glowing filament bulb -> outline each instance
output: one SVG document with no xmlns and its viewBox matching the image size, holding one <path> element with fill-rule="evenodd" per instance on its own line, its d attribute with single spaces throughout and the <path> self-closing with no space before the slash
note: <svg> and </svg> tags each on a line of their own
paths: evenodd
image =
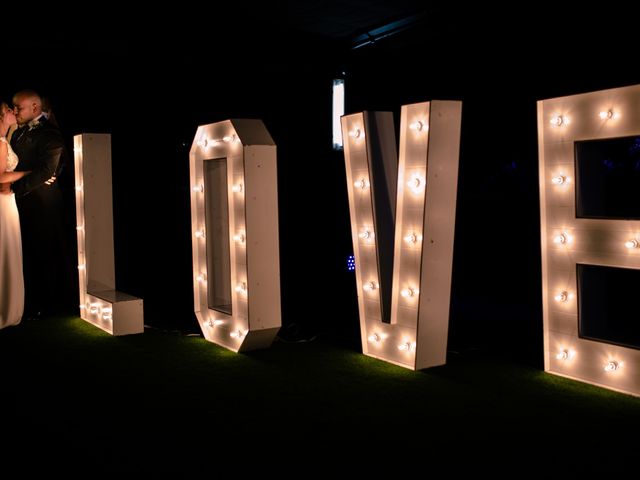
<svg viewBox="0 0 640 480">
<path fill-rule="evenodd" d="M 239 193 L 243 191 L 243 184 L 241 183 L 237 184 L 234 184 L 231 189 L 232 189 L 232 192 L 237 193 Z"/>
<path fill-rule="evenodd" d="M 567 291 L 563 291 L 555 295 L 554 299 L 558 302 L 567 302 L 569 297 L 568 293 Z"/>
<path fill-rule="evenodd" d="M 224 322 L 224 321 L 219 319 L 213 320 L 209 319 L 211 320 L 208 320 L 207 325 L 212 328 L 213 328 L 216 326 L 222 325 Z"/>
<path fill-rule="evenodd" d="M 236 137 L 236 135 L 228 135 L 223 137 L 223 141 L 227 143 L 235 141 Z"/>
<path fill-rule="evenodd" d="M 246 242 L 245 241 L 246 239 L 244 234 L 242 233 L 238 233 L 233 236 L 233 240 L 238 243 L 242 244 Z"/>
<path fill-rule="evenodd" d="M 561 115 L 556 115 L 552 117 L 550 121 L 551 125 L 559 127 L 560 126 L 567 123 L 565 118 Z"/>
<path fill-rule="evenodd" d="M 614 112 L 611 110 L 607 110 L 609 111 L 603 111 L 599 112 L 599 118 L 603 120 L 610 119 L 614 118 Z"/>
<path fill-rule="evenodd" d="M 86 265 L 84 264 L 80 264 L 79 266 L 78 264 L 78 269 L 81 270 L 81 271 L 86 269 Z"/>
<path fill-rule="evenodd" d="M 417 121 L 412 123 L 411 123 L 409 127 L 412 130 L 419 132 L 423 130 L 424 126 L 424 125 L 422 121 Z"/>
<path fill-rule="evenodd" d="M 81 185 L 79 185 L 75 187 L 75 190 L 78 192 L 82 192 L 83 190 L 83 186 Z"/>
<path fill-rule="evenodd" d="M 604 368 L 605 371 L 608 372 L 618 370 L 619 366 L 619 363 L 616 361 L 609 361 L 605 367 Z"/>
<path fill-rule="evenodd" d="M 561 360 L 565 360 L 569 358 L 569 351 L 565 349 L 566 350 L 562 350 L 556 354 L 556 359 Z"/>
<path fill-rule="evenodd" d="M 198 274 L 196 278 L 198 282 L 202 283 L 203 282 L 206 280 L 206 275 L 203 273 L 199 274 Z"/>
<path fill-rule="evenodd" d="M 552 178 L 552 183 L 556 185 L 561 185 L 565 183 L 566 181 L 566 177 L 562 175 L 560 175 Z"/>
<path fill-rule="evenodd" d="M 361 137 L 362 133 L 360 129 L 356 129 L 350 132 L 349 131 L 349 136 L 355 139 L 357 139 Z"/>
<path fill-rule="evenodd" d="M 557 244 L 563 245 L 567 243 L 568 238 L 567 238 L 566 234 L 562 233 L 554 237 L 553 240 L 554 243 Z"/>
<path fill-rule="evenodd" d="M 398 349 L 401 351 L 411 351 L 415 349 L 415 343 L 407 342 L 403 343 L 398 345 Z"/>
<path fill-rule="evenodd" d="M 91 314 L 95 314 L 98 313 L 99 309 L 99 304 L 95 303 L 91 303 L 90 305 L 90 309 L 89 310 Z"/>
<path fill-rule="evenodd" d="M 373 291 L 377 289 L 378 288 L 378 284 L 376 282 L 372 281 L 368 282 L 362 288 L 366 291 Z"/>
<path fill-rule="evenodd" d="M 76 228 L 77 231 L 82 231 L 84 230 L 84 226 L 82 225 L 78 225 Z"/>
<path fill-rule="evenodd" d="M 410 244 L 414 244 L 417 243 L 418 239 L 418 235 L 414 233 L 407 234 L 404 238 L 405 241 Z"/>
<path fill-rule="evenodd" d="M 105 320 L 111 320 L 112 318 L 112 308 L 110 307 L 106 307 L 102 309 L 102 318 Z"/>
<path fill-rule="evenodd" d="M 419 175 L 415 174 L 408 180 L 407 185 L 413 192 L 417 194 L 421 192 L 424 188 L 424 180 Z"/>
<path fill-rule="evenodd" d="M 197 185 L 192 188 L 193 192 L 197 192 L 202 193 L 204 190 L 204 185 L 202 184 L 198 185 Z"/>
<path fill-rule="evenodd" d="M 401 292 L 401 296 L 408 298 L 414 297 L 418 292 L 418 290 L 411 287 L 404 289 Z"/>
<path fill-rule="evenodd" d="M 640 246 L 640 241 L 639 243 L 637 239 L 633 239 L 625 242 L 625 247 L 629 249 L 639 248 Z"/>
<path fill-rule="evenodd" d="M 202 229 L 195 231 L 195 237 L 198 238 L 205 238 L 205 231 Z"/>
<path fill-rule="evenodd" d="M 230 335 L 231 338 L 241 339 L 245 336 L 243 332 L 240 330 L 236 330 L 238 331 L 231 332 Z"/>
<path fill-rule="evenodd" d="M 247 293 L 247 286 L 245 282 L 242 282 L 235 287 L 236 292 L 241 293 L 246 295 Z"/>
<path fill-rule="evenodd" d="M 373 237 L 373 232 L 372 232 L 368 230 L 365 230 L 359 234 L 359 237 L 365 240 L 372 239 Z"/>
<path fill-rule="evenodd" d="M 381 341 L 382 339 L 380 335 L 376 333 L 374 333 L 368 337 L 368 340 L 373 343 L 376 343 Z"/>
<path fill-rule="evenodd" d="M 369 182 L 364 178 L 362 178 L 354 182 L 354 186 L 363 190 L 369 187 Z"/>
</svg>

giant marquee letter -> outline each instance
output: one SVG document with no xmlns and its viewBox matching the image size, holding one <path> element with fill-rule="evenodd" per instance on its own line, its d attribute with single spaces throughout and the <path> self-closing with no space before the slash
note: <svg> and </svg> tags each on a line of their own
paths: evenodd
<svg viewBox="0 0 640 480">
<path fill-rule="evenodd" d="M 82 319 L 114 335 L 142 333 L 144 329 L 143 312 L 143 300 L 115 290 L 115 280 L 111 163 L 111 143 L 109 134 L 81 134 L 74 137 L 77 233 L 79 280 L 80 290 L 80 313 Z"/>
<path fill-rule="evenodd" d="M 275 144 L 261 121 L 244 119 L 224 121 L 198 127 L 190 153 L 190 165 L 194 298 L 195 313 L 206 339 L 236 352 L 269 347 L 281 325 L 276 154 Z"/>
<path fill-rule="evenodd" d="M 631 278 L 636 283 L 640 273 L 640 217 L 638 213 L 637 185 L 640 165 L 640 85 L 538 101 L 539 178 L 540 192 L 545 371 L 623 392 L 640 395 L 640 359 L 637 311 L 618 312 L 611 316 L 610 304 L 616 311 L 616 302 L 627 304 L 637 301 L 637 284 L 627 285 L 628 291 L 617 293 L 609 281 L 615 278 Z M 609 155 L 603 147 L 619 141 L 629 146 Z M 586 156 L 581 153 L 594 147 L 608 154 Z M 594 328 L 585 320 L 590 317 L 600 319 L 601 323 Z M 625 340 L 625 332 L 636 336 Z M 592 276 L 587 272 L 595 272 L 601 277 Z M 631 191 L 623 190 L 631 184 Z"/>
<path fill-rule="evenodd" d="M 412 369 L 421 369 L 446 363 L 446 354 L 449 314 L 462 102 L 452 101 L 433 101 L 401 107 L 400 159 L 397 163 L 392 114 L 363 112 L 342 117 L 342 125 L 353 242 L 355 254 L 362 344 L 364 354 Z M 393 259 L 384 256 L 393 254 Z"/>
</svg>

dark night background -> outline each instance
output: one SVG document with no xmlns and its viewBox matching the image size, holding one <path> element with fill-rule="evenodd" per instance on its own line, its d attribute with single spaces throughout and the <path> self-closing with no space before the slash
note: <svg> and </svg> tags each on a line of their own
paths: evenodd
<svg viewBox="0 0 640 480">
<path fill-rule="evenodd" d="M 19 42 L 21 54 L 13 57 L 16 67 L 3 77 L 2 88 L 5 98 L 21 88 L 33 88 L 49 97 L 70 147 L 74 133 L 112 133 L 117 289 L 144 299 L 146 324 L 157 328 L 197 332 L 192 293 L 188 154 L 197 126 L 230 118 L 261 118 L 278 146 L 280 246 L 283 337 L 293 339 L 322 335 L 359 350 L 359 325 L 354 274 L 346 271 L 346 257 L 352 252 L 343 154 L 331 149 L 331 79 L 346 78 L 346 113 L 380 109 L 399 115 L 401 105 L 435 99 L 463 100 L 463 112 L 449 345 L 450 350 L 486 349 L 541 368 L 542 364 L 542 329 L 536 100 L 640 83 L 636 17 L 607 3 L 598 10 L 536 6 L 459 8 L 454 5 L 424 6 L 422 2 L 319 1 L 288 5 L 282 1 L 259 7 L 178 12 L 171 8 L 149 16 L 108 10 L 88 20 L 94 23 L 63 21 Z M 354 50 L 354 37 L 402 17 L 413 19 L 409 29 Z M 70 165 L 60 183 L 72 199 L 73 169 Z M 69 209 L 70 226 L 75 220 Z"/>
</svg>

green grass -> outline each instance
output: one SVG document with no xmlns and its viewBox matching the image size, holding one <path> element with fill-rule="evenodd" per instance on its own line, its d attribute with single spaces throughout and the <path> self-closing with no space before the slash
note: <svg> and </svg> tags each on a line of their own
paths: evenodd
<svg viewBox="0 0 640 480">
<path fill-rule="evenodd" d="M 47 468 L 67 471 L 72 465 L 99 466 L 106 470 L 146 471 L 209 468 L 210 457 L 246 456 L 254 452 L 280 460 L 312 458 L 362 460 L 357 452 L 364 447 L 373 458 L 414 450 L 434 463 L 450 449 L 466 456 L 476 454 L 481 464 L 490 469 L 493 456 L 479 452 L 509 452 L 510 457 L 552 458 L 556 454 L 563 459 L 569 447 L 600 454 L 598 464 L 614 470 L 625 467 L 626 449 L 636 442 L 624 440 L 624 435 L 633 437 L 640 428 L 640 399 L 558 377 L 482 354 L 451 355 L 447 365 L 416 373 L 325 342 L 287 343 L 276 341 L 271 349 L 238 355 L 198 338 L 150 330 L 143 335 L 112 337 L 76 317 L 38 320 L 0 331 L 0 358 L 4 367 L 0 389 L 5 418 L 3 436 L 47 456 Z M 460 465 L 446 464 L 451 471 Z M 591 469 L 590 462 L 578 463 Z M 36 461 L 32 468 L 44 466 Z"/>
</svg>

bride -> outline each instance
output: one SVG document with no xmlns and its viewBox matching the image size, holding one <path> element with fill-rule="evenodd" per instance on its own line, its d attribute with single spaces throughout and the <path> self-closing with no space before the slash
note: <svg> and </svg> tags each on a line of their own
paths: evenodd
<svg viewBox="0 0 640 480">
<path fill-rule="evenodd" d="M 24 307 L 24 293 L 23 272 L 21 238 L 19 218 L 14 195 L 0 193 L 0 329 L 12 325 L 16 325 L 21 321 Z M 0 183 L 8 183 L 16 180 L 30 172 L 13 172 L 18 162 L 18 158 L 9 145 L 9 140 L 16 126 L 16 120 L 13 112 L 6 103 L 0 101 Z"/>
</svg>

